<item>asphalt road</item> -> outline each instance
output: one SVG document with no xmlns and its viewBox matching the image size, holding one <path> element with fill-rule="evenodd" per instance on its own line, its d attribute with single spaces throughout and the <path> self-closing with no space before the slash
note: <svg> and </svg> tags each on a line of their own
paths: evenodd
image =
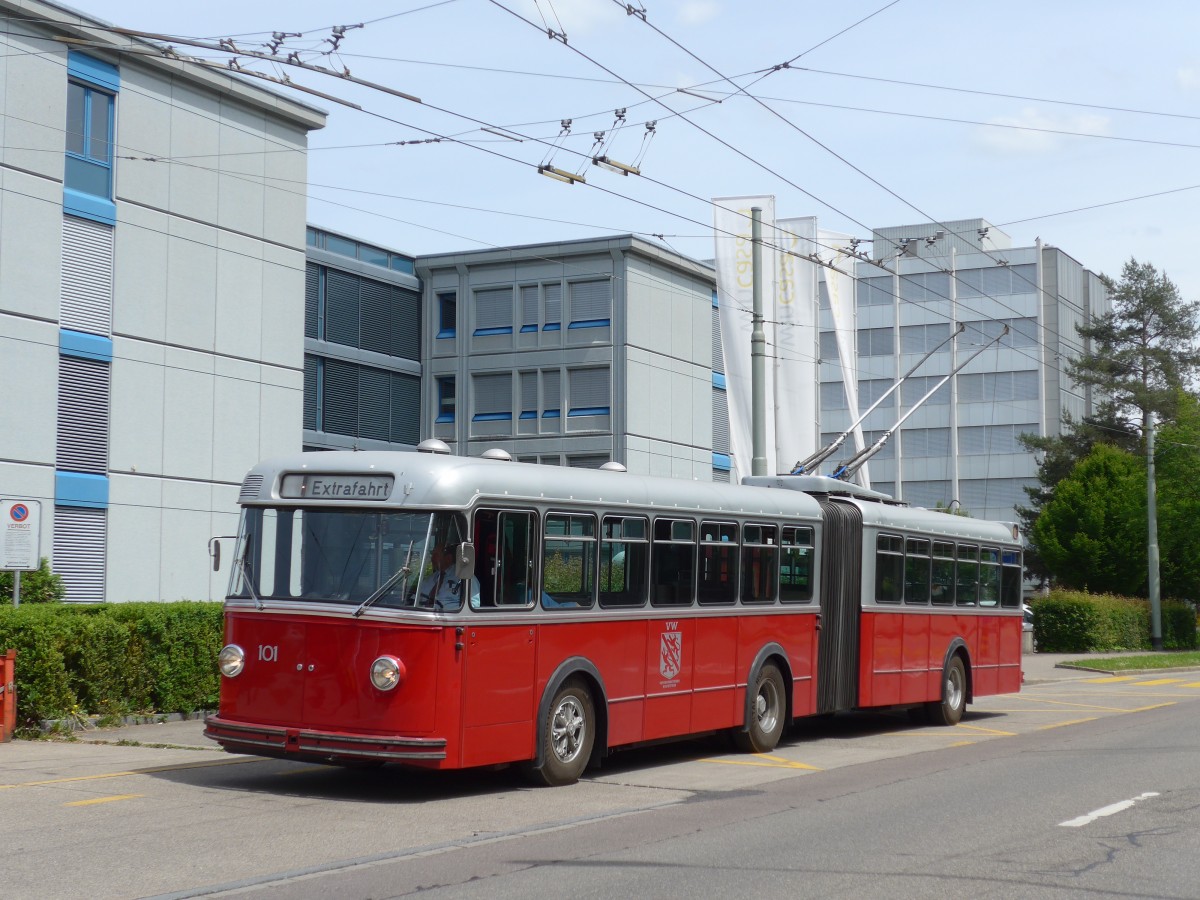
<svg viewBox="0 0 1200 900">
<path fill-rule="evenodd" d="M 983 699 L 953 728 L 914 727 L 903 714 L 848 715 L 804 723 L 772 754 L 743 757 L 714 738 L 624 753 L 576 786 L 552 790 L 527 788 L 507 770 L 420 776 L 398 770 L 354 771 L 232 756 L 213 751 L 75 743 L 20 742 L 0 747 L 0 896 L 15 898 L 243 895 L 262 897 L 389 897 L 418 892 L 457 897 L 747 896 L 779 891 L 798 896 L 1197 896 L 1197 827 L 1200 673 L 1115 679 L 1083 676 L 1031 685 L 1019 694 Z M 1136 798 L 1133 804 L 1075 826 L 1061 824 Z"/>
</svg>

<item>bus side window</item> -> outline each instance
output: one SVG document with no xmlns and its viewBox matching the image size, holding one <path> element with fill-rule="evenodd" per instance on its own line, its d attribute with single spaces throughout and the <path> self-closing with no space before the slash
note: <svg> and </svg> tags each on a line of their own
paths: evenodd
<svg viewBox="0 0 1200 900">
<path fill-rule="evenodd" d="M 813 595 L 812 577 L 813 555 L 813 529 L 808 527 L 789 527 L 783 528 L 782 547 L 782 560 L 780 574 L 782 602 L 804 603 L 811 602 Z"/>
<path fill-rule="evenodd" d="M 544 542 L 542 606 L 547 609 L 592 607 L 595 595 L 597 553 L 596 520 L 589 515 L 548 514 L 546 518 Z"/>
<path fill-rule="evenodd" d="M 534 559 L 536 517 L 534 513 L 505 511 L 500 514 L 496 573 L 496 606 L 501 607 L 527 607 L 532 605 L 536 574 Z"/>
<path fill-rule="evenodd" d="M 978 602 L 979 556 L 978 547 L 973 545 L 959 545 L 958 552 L 956 595 L 956 606 L 976 606 Z"/>
<path fill-rule="evenodd" d="M 475 574 L 480 586 L 480 606 L 484 608 L 494 607 L 496 603 L 496 581 L 498 573 L 497 554 L 498 513 L 492 510 L 483 510 L 476 513 L 473 535 L 473 540 L 476 551 L 476 559 Z"/>
<path fill-rule="evenodd" d="M 653 525 L 651 600 L 653 606 L 691 606 L 693 601 L 693 583 L 696 561 L 695 524 L 692 520 L 665 519 L 655 519 Z"/>
<path fill-rule="evenodd" d="M 875 600 L 879 603 L 898 603 L 902 600 L 904 571 L 904 546 L 902 537 L 891 535 L 879 535 L 877 539 L 875 593 Z"/>
<path fill-rule="evenodd" d="M 908 538 L 906 542 L 904 602 L 907 604 L 929 605 L 931 589 L 930 540 Z"/>
<path fill-rule="evenodd" d="M 931 603 L 935 605 L 948 606 L 954 603 L 955 550 L 954 544 L 946 542 L 933 542 L 933 549 Z"/>
</svg>

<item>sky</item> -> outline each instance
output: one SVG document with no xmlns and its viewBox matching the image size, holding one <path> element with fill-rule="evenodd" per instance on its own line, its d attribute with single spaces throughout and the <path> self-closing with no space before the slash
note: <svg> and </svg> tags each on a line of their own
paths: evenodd
<svg viewBox="0 0 1200 900">
<path fill-rule="evenodd" d="M 279 52 L 301 51 L 302 58 L 421 99 L 421 104 L 338 78 L 287 68 L 291 79 L 362 107 L 362 111 L 308 95 L 295 96 L 328 111 L 327 127 L 310 135 L 308 222 L 415 255 L 635 233 L 702 260 L 713 257 L 711 197 L 773 194 L 779 217 L 816 216 L 822 228 L 868 239 L 872 228 L 982 218 L 1009 234 L 1018 248 L 1042 239 L 1094 271 L 1117 277 L 1129 258 L 1151 263 L 1175 282 L 1186 300 L 1200 300 L 1200 267 L 1194 211 L 1200 206 L 1200 3 L 1164 0 L 1138 6 L 1101 0 L 1013 0 L 1000 4 L 938 0 L 846 0 L 838 4 L 752 0 L 643 0 L 634 16 L 614 0 L 409 0 L 385 4 L 360 0 L 173 3 L 138 0 L 73 0 L 77 10 L 123 27 L 186 38 L 233 38 L 239 47 L 264 49 L 274 31 L 288 34 Z M 642 175 L 622 175 L 591 165 L 599 131 L 607 157 L 639 168 Z M 585 183 L 566 184 L 537 173 L 541 164 L 584 175 Z M 179 51 L 224 60 L 224 54 L 180 46 Z M 345 30 L 333 56 L 332 27 L 359 25 Z"/>
</svg>

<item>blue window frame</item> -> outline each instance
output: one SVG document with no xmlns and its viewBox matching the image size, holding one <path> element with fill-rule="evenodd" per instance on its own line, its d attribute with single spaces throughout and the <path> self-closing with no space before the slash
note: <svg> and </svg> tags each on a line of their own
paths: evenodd
<svg viewBox="0 0 1200 900">
<path fill-rule="evenodd" d="M 455 419 L 455 407 L 456 403 L 455 396 L 455 377 L 451 376 L 437 378 L 437 390 L 438 414 L 435 421 L 439 423 L 452 423 Z"/>
<path fill-rule="evenodd" d="M 119 85 L 119 74 L 116 67 L 73 51 L 68 56 L 67 113 L 65 128 L 64 207 L 66 212 L 108 224 L 115 224 L 115 206 L 112 201 L 113 173 L 113 148 L 115 136 L 115 98 Z"/>
<path fill-rule="evenodd" d="M 439 330 L 437 334 L 437 338 L 452 338 L 456 336 L 457 309 L 457 296 L 455 292 L 437 293 L 437 301 Z"/>
</svg>

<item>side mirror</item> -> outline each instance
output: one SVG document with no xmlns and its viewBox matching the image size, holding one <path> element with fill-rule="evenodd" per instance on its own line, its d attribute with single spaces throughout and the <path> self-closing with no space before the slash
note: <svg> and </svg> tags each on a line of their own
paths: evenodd
<svg viewBox="0 0 1200 900">
<path fill-rule="evenodd" d="M 474 577 L 475 565 L 475 550 L 472 544 L 462 542 L 459 546 L 454 565 L 454 574 L 457 579 L 465 581 Z"/>
<path fill-rule="evenodd" d="M 212 570 L 217 573 L 220 570 L 221 562 L 221 540 L 236 540 L 236 536 L 217 536 L 210 539 L 208 543 L 209 554 L 213 561 Z"/>
</svg>

